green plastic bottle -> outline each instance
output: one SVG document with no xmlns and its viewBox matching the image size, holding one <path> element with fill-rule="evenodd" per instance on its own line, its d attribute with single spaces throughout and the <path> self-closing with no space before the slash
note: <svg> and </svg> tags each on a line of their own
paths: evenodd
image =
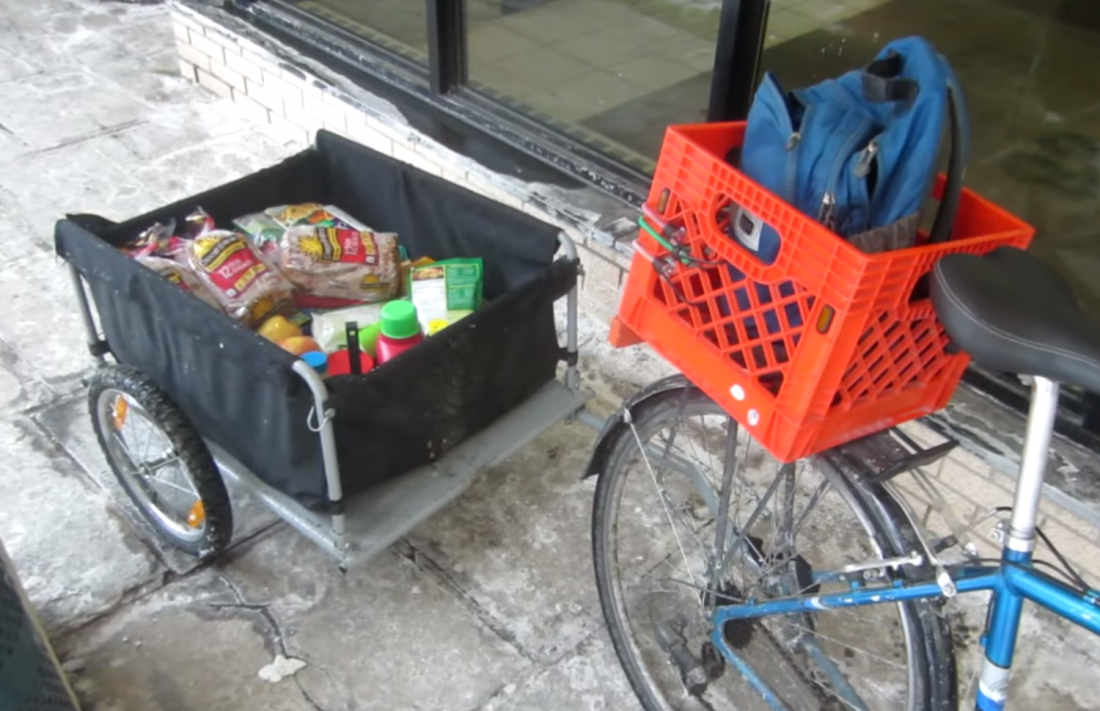
<svg viewBox="0 0 1100 711">
<path fill-rule="evenodd" d="M 364 328 L 359 330 L 359 341 L 361 350 L 370 354 L 373 358 L 377 358 L 377 342 L 381 333 L 382 321 L 377 321 Z"/>
<path fill-rule="evenodd" d="M 380 365 L 423 342 L 424 338 L 421 328 L 416 307 L 410 301 L 391 301 L 384 306 L 381 313 L 380 330 L 376 345 L 376 361 Z"/>
</svg>

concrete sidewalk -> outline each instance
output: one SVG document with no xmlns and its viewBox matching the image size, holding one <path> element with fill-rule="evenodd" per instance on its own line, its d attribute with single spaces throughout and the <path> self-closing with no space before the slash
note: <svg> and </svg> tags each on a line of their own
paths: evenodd
<svg viewBox="0 0 1100 711">
<path fill-rule="evenodd" d="M 191 561 L 160 546 L 121 500 L 91 433 L 80 377 L 90 366 L 68 277 L 52 253 L 52 223 L 65 213 L 94 212 L 113 219 L 129 217 L 262 168 L 305 147 L 300 131 L 265 123 L 180 77 L 171 22 L 164 6 L 84 0 L 0 1 L 0 252 L 0 457 L 0 532 L 36 605 L 41 611 L 88 707 L 104 711 L 199 709 L 563 709 L 638 708 L 608 641 L 592 581 L 588 532 L 593 483 L 578 480 L 593 440 L 593 433 L 577 425 L 556 427 L 506 465 L 488 472 L 470 492 L 367 567 L 342 574 L 317 549 L 246 498 L 236 500 L 237 543 L 216 565 L 196 570 Z M 1017 698 L 1021 708 L 1067 709 L 1100 708 L 1100 694 L 1089 679 L 1100 658 L 1100 644 L 1064 624 L 1029 615 L 1024 631 Z M 667 372 L 667 367 L 644 348 L 611 353 L 606 344 L 606 320 L 616 294 L 591 259 L 583 297 L 582 366 L 604 412 L 642 385 Z M 1005 485 L 985 462 L 961 453 L 939 472 L 964 505 L 1008 503 Z M 1050 507 L 1048 524 L 1070 558 L 1092 574 L 1100 573 L 1096 531 Z M 272 685 L 257 675 L 278 653 L 305 660 L 308 666 L 291 679 Z M 960 643 L 972 647 L 982 620 L 978 599 L 956 609 Z"/>
</svg>

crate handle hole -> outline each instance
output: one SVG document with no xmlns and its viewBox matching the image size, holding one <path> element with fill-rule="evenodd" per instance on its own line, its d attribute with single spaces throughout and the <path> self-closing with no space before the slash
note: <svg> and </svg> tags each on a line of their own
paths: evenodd
<svg viewBox="0 0 1100 711">
<path fill-rule="evenodd" d="M 713 228 L 762 266 L 773 265 L 778 259 L 783 243 L 781 236 L 775 234 L 776 245 L 764 244 L 765 230 L 770 226 L 764 219 L 751 212 L 725 194 L 719 194 L 715 200 L 711 216 Z M 775 251 L 766 257 L 761 254 L 762 247 L 767 252 Z M 773 232 L 779 233 L 773 227 Z"/>
<path fill-rule="evenodd" d="M 909 296 L 908 303 L 912 305 L 928 301 L 931 297 L 930 287 L 931 279 L 931 271 L 917 279 Z"/>
</svg>

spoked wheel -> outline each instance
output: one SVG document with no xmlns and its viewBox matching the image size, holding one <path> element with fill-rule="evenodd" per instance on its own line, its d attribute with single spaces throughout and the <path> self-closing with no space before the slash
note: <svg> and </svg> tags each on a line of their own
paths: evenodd
<svg viewBox="0 0 1100 711">
<path fill-rule="evenodd" d="M 905 572 L 877 566 L 855 573 L 842 571 L 845 565 L 865 565 L 911 552 L 905 547 L 915 540 L 907 520 L 894 516 L 884 493 L 807 463 L 780 464 L 750 438 L 711 400 L 691 386 L 654 395 L 634 408 L 632 417 L 616 428 L 594 462 L 599 474 L 593 514 L 594 561 L 601 604 L 617 654 L 634 689 L 647 711 L 674 709 L 910 710 L 945 709 L 954 697 L 953 662 L 937 653 L 949 647 L 947 625 L 927 602 L 890 604 L 726 622 L 718 631 L 711 622 L 716 608 L 775 598 L 848 590 L 854 581 L 904 576 Z"/>
<path fill-rule="evenodd" d="M 209 450 L 183 413 L 161 389 L 139 371 L 130 366 L 101 366 L 90 382 L 88 397 L 90 414 L 99 443 L 116 478 L 143 516 L 165 540 L 177 548 L 203 558 L 215 556 L 228 544 L 232 534 L 232 510 L 227 492 Z"/>
</svg>

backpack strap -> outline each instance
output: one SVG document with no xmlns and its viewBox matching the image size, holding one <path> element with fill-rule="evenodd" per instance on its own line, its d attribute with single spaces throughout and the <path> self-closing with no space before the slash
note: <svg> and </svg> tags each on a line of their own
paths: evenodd
<svg viewBox="0 0 1100 711">
<path fill-rule="evenodd" d="M 949 241 L 961 196 L 963 175 L 969 154 L 969 117 L 961 87 L 950 65 L 941 58 L 946 82 L 950 124 L 950 150 L 946 184 L 929 237 L 930 244 Z M 901 76 L 904 58 L 898 53 L 892 50 L 884 57 L 875 60 L 866 66 L 861 76 L 862 92 L 865 100 L 876 103 L 893 102 L 912 103 L 921 89 L 916 81 Z"/>
<path fill-rule="evenodd" d="M 953 73 L 949 79 L 947 92 L 950 111 L 951 146 L 945 187 L 930 234 L 930 243 L 944 242 L 950 239 L 962 192 L 963 175 L 969 152 L 969 119 L 964 97 Z"/>
<path fill-rule="evenodd" d="M 865 99 L 870 102 L 881 103 L 900 101 L 911 103 L 917 96 L 920 87 L 916 81 L 900 76 L 903 66 L 902 56 L 895 51 L 890 51 L 886 56 L 875 60 L 865 67 L 861 75 L 862 92 Z"/>
</svg>

